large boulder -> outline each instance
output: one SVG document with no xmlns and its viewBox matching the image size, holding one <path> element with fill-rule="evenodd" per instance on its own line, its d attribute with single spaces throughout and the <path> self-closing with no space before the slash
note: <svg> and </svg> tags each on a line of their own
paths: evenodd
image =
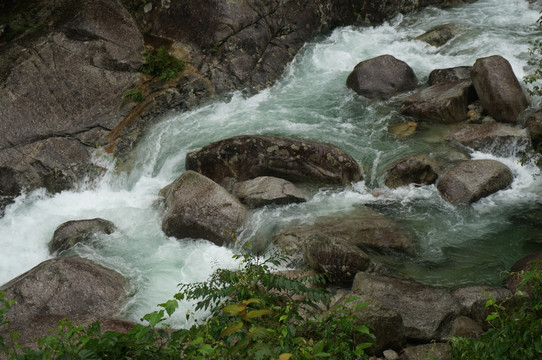
<svg viewBox="0 0 542 360">
<path fill-rule="evenodd" d="M 530 115 L 526 120 L 525 124 L 529 133 L 531 140 L 532 148 L 536 150 L 542 150 L 542 109 L 539 110 Z"/>
<path fill-rule="evenodd" d="M 369 98 L 385 99 L 402 92 L 415 89 L 418 85 L 418 81 L 414 72 L 410 66 L 403 61 L 397 59 L 390 55 L 382 55 L 375 58 L 369 59 L 358 63 L 348 77 L 346 82 L 346 86 L 354 91 L 359 95 Z"/>
<path fill-rule="evenodd" d="M 450 40 L 457 35 L 458 31 L 458 27 L 452 24 L 446 24 L 437 26 L 418 36 L 413 39 L 422 41 L 428 44 L 436 47 L 440 47 L 447 43 Z"/>
<path fill-rule="evenodd" d="M 494 193 L 509 186 L 513 180 L 513 176 L 511 171 L 506 165 L 494 160 L 471 160 L 467 161 L 463 161 L 454 166 L 445 173 L 439 181 L 437 187 L 444 199 L 454 204 L 469 204 Z"/>
<path fill-rule="evenodd" d="M 0 287 L 0 289 L 8 294 L 8 298 L 17 301 L 6 317 L 10 320 L 21 319 L 38 315 L 60 315 L 64 317 L 99 316 L 106 317 L 117 316 L 127 297 L 128 291 L 128 283 L 120 274 L 115 271 L 96 264 L 86 259 L 75 257 L 66 257 L 48 260 Z"/>
<path fill-rule="evenodd" d="M 0 46 L 0 163 L 1 174 L 0 196 L 15 196 L 24 188 L 46 187 L 50 192 L 57 192 L 70 187 L 87 176 L 95 178 L 100 169 L 91 162 L 93 149 L 107 143 L 106 137 L 110 130 L 122 120 L 127 110 L 123 105 L 123 94 L 125 90 L 135 85 L 139 77 L 137 70 L 142 63 L 143 39 L 134 20 L 118 0 L 49 1 L 33 0 L 25 3 L 26 12 L 16 14 L 19 2 L 7 2 L 4 14 L 11 14 L 8 26 L 17 27 L 17 22 L 22 16 L 25 30 L 14 39 Z"/>
<path fill-rule="evenodd" d="M 419 154 L 403 158 L 398 160 L 389 166 L 386 171 L 385 185 L 391 188 L 395 188 L 412 184 L 428 185 L 435 183 L 438 177 L 438 173 L 443 166 L 436 160 L 424 154 Z"/>
<path fill-rule="evenodd" d="M 405 329 L 405 338 L 416 341 L 426 341 L 445 339 L 448 335 L 453 319 L 460 314 L 460 308 L 458 302 L 446 291 L 429 287 L 416 283 L 368 273 L 360 272 L 355 277 L 352 288 L 352 293 L 367 294 L 393 309 L 401 315 Z"/>
<path fill-rule="evenodd" d="M 69 221 L 62 224 L 57 227 L 49 244 L 49 253 L 58 253 L 68 249 L 80 242 L 84 242 L 90 239 L 94 235 L 99 233 L 106 234 L 112 234 L 116 229 L 115 225 L 110 221 L 99 218 L 93 218 L 95 219 L 75 220 Z"/>
<path fill-rule="evenodd" d="M 319 219 L 313 224 L 292 226 L 282 230 L 270 240 L 286 253 L 292 256 L 294 265 L 305 262 L 298 256 L 302 253 L 302 246 L 309 239 L 316 235 L 320 235 L 343 240 L 362 249 L 383 252 L 395 252 L 408 253 L 414 250 L 414 240 L 410 231 L 394 221 L 375 211 L 367 209 L 363 209 L 338 217 L 331 217 Z"/>
<path fill-rule="evenodd" d="M 245 135 L 230 138 L 209 144 L 201 149 L 187 154 L 186 161 L 186 170 L 193 170 L 206 176 L 219 183 L 228 177 L 244 180 L 251 179 L 261 176 L 274 176 L 292 181 L 334 184 L 348 184 L 361 180 L 361 170 L 357 162 L 349 155 L 338 147 L 328 144 L 285 138 L 270 136 Z"/>
<path fill-rule="evenodd" d="M 164 198 L 166 211 L 162 223 L 162 229 L 167 236 L 173 236 L 177 238 L 201 238 L 209 240 L 218 245 L 229 244 L 244 223 L 247 217 L 247 208 L 236 198 L 219 185 L 210 179 L 193 171 L 187 171 L 159 192 Z"/>
<path fill-rule="evenodd" d="M 306 197 L 295 185 L 288 181 L 283 179 L 265 176 L 249 180 L 236 183 L 233 186 L 233 193 L 239 200 L 250 208 L 257 208 L 272 204 L 281 205 L 304 202 L 306 201 Z"/>
<path fill-rule="evenodd" d="M 512 294 L 509 289 L 486 286 L 470 286 L 456 289 L 451 294 L 459 301 L 461 308 L 461 313 L 475 320 L 479 324 L 487 329 L 488 324 L 485 319 L 495 309 L 491 308 L 486 308 L 486 303 L 490 298 L 494 298 L 499 304 L 510 298 Z"/>
<path fill-rule="evenodd" d="M 325 274 L 330 281 L 336 283 L 347 283 L 352 281 L 357 272 L 369 269 L 371 262 L 367 254 L 357 247 L 349 243 L 342 239 L 330 237 L 323 234 L 314 234 L 306 239 L 302 245 L 304 258 L 309 266 L 316 271 Z"/>
<path fill-rule="evenodd" d="M 518 115 L 529 105 L 529 101 L 516 77 L 510 64 L 506 59 L 497 55 L 488 57 L 477 59 L 471 71 L 471 76 L 474 87 L 483 107 L 492 117 L 498 121 L 515 123 L 518 119 Z"/>
<path fill-rule="evenodd" d="M 460 126 L 454 129 L 446 136 L 446 140 L 465 146 L 472 149 L 488 153 L 491 153 L 502 156 L 511 156 L 524 149 L 530 143 L 528 135 L 526 130 L 518 127 L 511 126 L 506 124 L 493 122 L 495 123 L 477 124 L 469 124 Z"/>
<path fill-rule="evenodd" d="M 375 346 L 366 350 L 370 354 L 376 354 L 388 349 L 393 349 L 397 350 L 401 349 L 405 342 L 405 331 L 401 315 L 391 307 L 385 304 L 368 294 L 361 294 L 343 290 L 338 292 L 330 301 L 331 308 L 342 305 L 352 310 L 354 315 L 364 323 L 370 324 L 372 333 L 376 338 Z M 367 302 L 367 306 L 356 309 L 359 305 Z M 355 298 L 355 300 L 347 302 L 345 301 Z"/>
<path fill-rule="evenodd" d="M 461 80 L 459 81 L 439 83 L 423 90 L 404 99 L 401 108 L 401 113 L 410 116 L 421 119 L 444 123 L 454 123 L 463 121 L 467 119 L 468 104 L 476 98 L 470 80 Z"/>
<path fill-rule="evenodd" d="M 457 67 L 441 69 L 436 69 L 432 71 L 429 75 L 428 82 L 429 85 L 435 85 L 439 83 L 456 81 L 461 80 L 470 80 L 470 72 L 473 67 L 467 66 L 461 66 Z"/>
</svg>

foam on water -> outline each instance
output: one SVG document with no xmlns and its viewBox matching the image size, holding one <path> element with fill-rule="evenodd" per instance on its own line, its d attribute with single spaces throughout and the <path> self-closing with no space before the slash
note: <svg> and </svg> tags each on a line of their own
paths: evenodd
<svg viewBox="0 0 542 360">
<path fill-rule="evenodd" d="M 364 180 L 347 188 L 306 188 L 311 198 L 306 203 L 256 209 L 239 242 L 264 237 L 285 226 L 297 223 L 312 223 L 320 217 L 339 216 L 360 207 L 372 207 L 410 229 L 418 241 L 418 254 L 404 259 L 376 258 L 397 275 L 431 284 L 451 287 L 475 283 L 499 283 L 499 271 L 507 269 L 521 255 L 540 248 L 540 221 L 530 218 L 542 202 L 541 177 L 533 165 L 521 166 L 516 156 L 506 158 L 475 152 L 472 157 L 497 159 L 513 169 L 514 182 L 510 188 L 492 195 L 468 207 L 458 207 L 443 201 L 435 186 L 412 186 L 391 190 L 382 185 L 385 167 L 399 158 L 422 152 L 438 156 L 455 151 L 441 142 L 447 127 L 422 127 L 413 138 L 399 140 L 388 134 L 386 126 L 403 119 L 398 113 L 398 101 L 404 94 L 388 101 L 372 101 L 361 98 L 344 86 L 346 78 L 357 62 L 384 54 L 391 54 L 411 65 L 421 82 L 425 81 L 432 69 L 473 64 L 477 58 L 499 53 L 508 59 L 519 79 L 532 70 L 527 65 L 529 40 L 541 34 L 535 24 L 538 14 L 524 0 L 482 0 L 473 4 L 445 10 L 430 8 L 413 15 L 399 15 L 387 23 L 374 27 L 347 27 L 335 30 L 327 37 L 306 45 L 274 87 L 249 97 L 235 92 L 227 100 L 211 103 L 189 112 L 166 114 L 148 133 L 136 150 L 134 168 L 126 175 L 111 171 L 97 184 L 82 184 L 78 191 L 65 191 L 53 196 L 39 190 L 20 196 L 0 220 L 0 283 L 4 283 L 50 257 L 46 247 L 56 227 L 65 221 L 98 217 L 113 221 L 119 229 L 115 233 L 96 237 L 93 242 L 76 246 L 69 253 L 86 257 L 117 270 L 129 279 L 133 294 L 123 313 L 127 318 L 138 321 L 144 314 L 154 310 L 156 305 L 171 298 L 180 282 L 203 281 L 216 267 L 237 267 L 231 256 L 234 250 L 216 246 L 205 240 L 168 238 L 161 231 L 161 208 L 156 205 L 159 190 L 185 171 L 185 154 L 211 142 L 242 134 L 263 134 L 296 137 L 335 144 L 353 156 L 363 168 Z M 433 27 L 448 23 L 460 25 L 459 35 L 440 49 L 412 39 Z M 173 322 L 175 326 L 185 326 L 184 313 L 190 308 L 185 303 Z M 110 159 L 96 156 L 101 165 L 112 166 Z M 534 99 L 535 107 L 541 99 Z"/>
</svg>

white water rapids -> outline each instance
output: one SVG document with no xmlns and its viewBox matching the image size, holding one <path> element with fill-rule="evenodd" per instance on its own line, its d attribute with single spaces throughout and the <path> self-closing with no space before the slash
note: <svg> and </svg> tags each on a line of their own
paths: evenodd
<svg viewBox="0 0 542 360">
<path fill-rule="evenodd" d="M 473 64 L 477 58 L 498 54 L 509 60 L 519 80 L 532 70 L 527 66 L 529 42 L 542 35 L 536 21 L 539 16 L 538 10 L 523 0 L 481 0 L 476 3 L 445 10 L 429 8 L 415 14 L 398 16 L 381 26 L 341 28 L 305 46 L 275 86 L 251 97 L 233 93 L 230 99 L 211 103 L 190 112 L 167 114 L 151 129 L 137 148 L 137 161 L 130 174 L 118 174 L 111 171 L 96 184 L 81 184 L 80 190 L 51 195 L 39 190 L 20 196 L 0 220 L 0 285 L 50 257 L 47 246 L 56 227 L 65 221 L 98 217 L 115 222 L 118 232 L 98 237 L 93 243 L 78 246 L 69 251 L 119 271 L 130 280 L 134 294 L 122 315 L 136 322 L 158 304 L 172 298 L 178 283 L 204 280 L 217 267 L 231 267 L 236 265 L 231 256 L 234 250 L 216 246 L 204 240 L 167 238 L 161 231 L 161 215 L 155 204 L 159 190 L 185 171 L 184 164 L 186 153 L 218 140 L 239 134 L 267 134 L 326 142 L 339 146 L 353 156 L 364 168 L 364 180 L 345 189 L 324 188 L 314 192 L 307 203 L 256 210 L 246 230 L 239 237 L 243 241 L 295 222 L 313 222 L 317 217 L 345 213 L 360 206 L 370 206 L 411 229 L 416 235 L 420 250 L 415 258 L 381 260 L 398 276 L 437 286 L 454 287 L 470 284 L 499 284 L 505 271 L 523 255 L 542 250 L 542 179 L 534 165 L 520 166 L 519 159 L 475 152 L 472 157 L 497 159 L 510 167 L 514 175 L 513 185 L 468 207 L 457 207 L 442 201 L 435 186 L 411 187 L 390 190 L 383 187 L 383 173 L 387 165 L 402 157 L 422 152 L 436 154 L 449 153 L 452 149 L 443 144 L 444 126 L 420 126 L 420 131 L 411 138 L 399 140 L 389 134 L 386 127 L 400 119 L 395 101 L 367 101 L 345 87 L 346 78 L 357 62 L 383 54 L 390 54 L 408 63 L 413 68 L 421 83 L 425 82 L 431 70 Z M 436 26 L 450 23 L 460 26 L 459 34 L 444 46 L 437 48 L 411 39 Z M 185 316 L 181 308 L 175 325 L 182 326 Z M 97 160 L 106 165 L 108 160 L 97 155 Z M 533 99 L 533 108 L 540 105 L 540 99 Z"/>
</svg>

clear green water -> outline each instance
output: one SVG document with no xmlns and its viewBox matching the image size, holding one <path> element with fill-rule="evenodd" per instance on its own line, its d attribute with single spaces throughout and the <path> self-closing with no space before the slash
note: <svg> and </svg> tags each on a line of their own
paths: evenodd
<svg viewBox="0 0 542 360">
<path fill-rule="evenodd" d="M 494 154 L 474 153 L 472 157 L 497 159 L 510 167 L 514 175 L 513 185 L 468 207 L 457 207 L 443 201 L 434 186 L 412 187 L 390 190 L 383 186 L 384 169 L 395 160 L 405 156 L 422 152 L 445 157 L 456 152 L 441 141 L 446 128 L 424 125 L 417 134 L 407 139 L 397 139 L 388 133 L 387 126 L 401 120 L 397 110 L 401 96 L 387 101 L 370 101 L 359 97 L 345 87 L 346 76 L 359 61 L 383 54 L 391 54 L 411 65 L 421 82 L 425 82 L 432 69 L 474 64 L 477 58 L 498 54 L 508 59 L 519 79 L 531 70 L 527 66 L 529 41 L 541 35 L 535 24 L 538 14 L 526 1 L 506 0 L 484 0 L 470 5 L 444 10 L 430 8 L 416 14 L 397 17 L 386 24 L 371 28 L 342 28 L 305 46 L 275 86 L 251 97 L 234 94 L 226 101 L 214 102 L 190 112 L 169 114 L 150 130 L 137 149 L 137 163 L 129 174 L 110 173 L 99 183 L 76 192 L 65 192 L 52 196 L 39 191 L 21 196 L 0 221 L 0 283 L 5 282 L 48 258 L 47 244 L 57 226 L 67 220 L 100 217 L 113 221 L 120 230 L 89 245 L 75 247 L 74 252 L 120 271 L 132 284 L 133 297 L 123 312 L 126 317 L 135 320 L 172 296 L 178 283 L 204 280 L 217 266 L 236 266 L 231 256 L 235 250 L 217 247 L 204 240 L 166 238 L 160 228 L 160 212 L 155 205 L 159 190 L 185 171 L 184 162 L 186 153 L 220 139 L 241 134 L 259 134 L 278 135 L 331 143 L 344 149 L 358 161 L 364 170 L 364 180 L 345 189 L 313 189 L 311 198 L 307 203 L 257 210 L 240 237 L 241 241 L 269 234 L 291 223 L 310 223 L 319 217 L 344 214 L 360 207 L 369 206 L 411 229 L 416 236 L 418 251 L 414 257 L 377 258 L 395 275 L 428 284 L 450 288 L 471 284 L 499 285 L 512 264 L 526 254 L 542 250 L 542 178 L 534 166 L 520 166 L 517 157 L 504 158 Z M 462 26 L 459 35 L 439 49 L 411 39 L 431 28 L 448 22 Z M 185 325 L 181 310 L 175 325 Z M 534 99 L 533 107 L 540 105 L 540 99 Z"/>
</svg>

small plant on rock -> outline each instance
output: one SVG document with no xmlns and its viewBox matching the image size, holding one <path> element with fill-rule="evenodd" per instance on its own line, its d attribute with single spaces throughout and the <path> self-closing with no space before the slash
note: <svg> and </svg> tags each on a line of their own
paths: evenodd
<svg viewBox="0 0 542 360">
<path fill-rule="evenodd" d="M 140 67 L 139 71 L 145 74 L 156 76 L 161 80 L 166 81 L 174 78 L 183 70 L 185 65 L 183 61 L 174 57 L 174 56 L 170 54 L 168 50 L 165 46 L 162 46 L 156 50 L 147 50 L 144 54 L 145 63 Z"/>
</svg>

